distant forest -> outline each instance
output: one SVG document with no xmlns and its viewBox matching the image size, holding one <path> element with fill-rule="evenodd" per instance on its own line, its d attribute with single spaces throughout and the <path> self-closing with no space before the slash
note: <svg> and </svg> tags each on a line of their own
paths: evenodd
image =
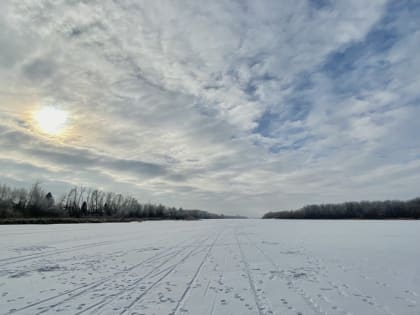
<svg viewBox="0 0 420 315">
<path fill-rule="evenodd" d="M 308 205 L 298 210 L 290 211 L 269 212 L 262 217 L 266 219 L 272 218 L 283 219 L 420 219 L 420 198 L 416 198 L 408 201 L 372 201 L 348 202 L 337 204 Z"/>
<path fill-rule="evenodd" d="M 0 222 L 7 223 L 37 223 L 37 220 L 24 220 L 28 218 L 56 218 L 56 220 L 41 221 L 42 223 L 61 222 L 93 222 L 116 221 L 125 221 L 124 219 L 131 218 L 152 220 L 163 219 L 183 220 L 194 219 L 207 219 L 236 218 L 231 216 L 218 215 L 199 210 L 187 210 L 180 208 L 168 207 L 161 204 L 141 203 L 136 199 L 132 197 L 110 192 L 104 192 L 97 189 L 90 189 L 83 187 L 75 187 L 57 199 L 49 192 L 44 191 L 40 184 L 36 183 L 28 190 L 21 188 L 17 189 L 4 185 L 0 185 Z M 66 218 L 96 218 L 96 220 L 63 220 Z M 111 220 L 104 220 L 107 218 Z"/>
</svg>

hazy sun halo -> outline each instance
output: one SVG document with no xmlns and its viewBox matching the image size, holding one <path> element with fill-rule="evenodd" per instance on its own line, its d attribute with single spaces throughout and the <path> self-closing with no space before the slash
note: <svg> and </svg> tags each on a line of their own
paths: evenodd
<svg viewBox="0 0 420 315">
<path fill-rule="evenodd" d="M 34 117 L 39 129 L 45 133 L 52 135 L 57 135 L 61 133 L 66 126 L 68 118 L 67 112 L 50 106 L 41 109 L 35 112 Z"/>
</svg>

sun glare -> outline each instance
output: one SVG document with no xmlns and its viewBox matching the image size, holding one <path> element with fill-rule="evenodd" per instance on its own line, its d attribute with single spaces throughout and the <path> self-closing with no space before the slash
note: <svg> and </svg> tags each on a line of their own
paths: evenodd
<svg viewBox="0 0 420 315">
<path fill-rule="evenodd" d="M 59 135 L 63 131 L 66 126 L 68 118 L 67 112 L 53 107 L 45 107 L 34 113 L 34 117 L 36 122 L 38 126 L 41 131 L 50 135 Z"/>
</svg>

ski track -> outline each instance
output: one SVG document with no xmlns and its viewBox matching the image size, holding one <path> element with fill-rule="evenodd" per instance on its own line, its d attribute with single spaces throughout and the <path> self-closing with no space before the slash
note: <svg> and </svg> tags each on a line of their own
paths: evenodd
<svg viewBox="0 0 420 315">
<path fill-rule="evenodd" d="M 108 282 L 113 280 L 117 277 L 124 274 L 128 271 L 131 271 L 147 263 L 153 262 L 160 259 L 164 258 L 168 256 L 170 257 L 166 262 L 173 258 L 180 252 L 188 248 L 190 246 L 181 246 L 181 250 L 175 252 L 175 254 L 171 253 L 158 253 L 150 258 L 146 259 L 143 261 L 127 268 L 112 275 L 99 280 L 89 285 L 85 285 L 76 288 L 48 298 L 42 300 L 12 311 L 6 314 L 12 314 L 18 312 L 24 311 L 35 306 L 38 306 L 42 304 L 67 295 L 72 294 L 72 295 L 54 304 L 48 306 L 43 310 L 35 314 L 42 314 L 46 312 L 50 309 L 61 305 L 78 297 L 87 292 L 91 291 L 96 288 Z M 74 294 L 71 293 L 78 291 L 80 291 Z M 181 243 L 177 245 L 182 245 Z"/>
<path fill-rule="evenodd" d="M 173 272 L 178 265 L 186 261 L 192 254 L 196 249 L 193 249 L 184 256 L 179 262 L 168 268 L 166 272 L 159 278 L 141 294 L 138 296 L 127 306 L 125 308 L 120 314 L 121 315 L 125 314 L 127 312 L 136 304 L 148 293 L 156 286 L 162 282 L 165 278 Z"/>
<path fill-rule="evenodd" d="M 219 234 L 209 248 L 207 252 L 197 269 L 192 278 L 189 282 L 180 299 L 179 299 L 177 304 L 171 315 L 176 315 L 178 311 L 185 299 L 188 293 L 191 289 L 193 284 L 196 280 L 201 271 L 211 252 L 218 239 L 221 235 Z"/>
<path fill-rule="evenodd" d="M 58 313 L 75 315 L 96 314 L 145 315 L 309 315 L 369 314 L 374 315 L 420 315 L 420 274 L 416 264 L 420 259 L 420 252 L 416 240 L 420 235 L 420 224 L 416 222 L 354 222 L 250 220 L 208 220 L 193 222 L 146 222 L 139 224 L 100 224 L 66 225 L 60 234 L 60 226 L 0 227 L 0 315 L 26 314 L 37 315 Z M 395 238 L 383 236 L 391 229 Z"/>
<path fill-rule="evenodd" d="M 60 249 L 59 250 L 49 251 L 45 253 L 41 253 L 24 255 L 13 257 L 2 259 L 0 259 L 0 267 L 3 267 L 9 264 L 14 264 L 20 262 L 52 256 L 57 255 L 63 253 L 67 253 L 75 251 L 87 249 L 108 244 L 111 242 L 96 242 L 98 243 L 84 244 L 72 247 Z"/>
<path fill-rule="evenodd" d="M 35 303 L 28 305 L 25 307 L 9 312 L 8 314 L 12 314 L 18 312 L 20 312 L 39 305 L 49 301 L 74 293 L 72 292 L 80 291 L 74 294 L 67 298 L 55 304 L 48 306 L 50 308 L 56 307 L 81 295 L 107 282 L 112 280 L 116 277 L 141 266 L 146 263 L 171 255 L 171 253 L 168 254 L 165 254 L 160 257 L 158 257 L 162 254 L 158 254 L 135 265 L 129 268 L 114 274 L 113 275 L 100 280 L 92 284 L 79 287 L 45 299 Z M 45 310 L 37 313 L 38 314 L 42 314 L 49 310 Z"/>
<path fill-rule="evenodd" d="M 242 262 L 245 267 L 245 272 L 246 272 L 249 283 L 250 288 L 254 297 L 254 301 L 259 315 L 269 314 L 273 314 L 273 311 L 267 306 L 269 305 L 264 305 L 261 300 L 262 299 L 258 293 L 257 292 L 255 281 L 252 276 L 249 265 L 248 261 L 245 256 L 242 246 L 239 240 L 237 230 L 235 230 L 235 237 L 239 250 L 241 256 Z M 268 308 L 267 312 L 265 309 Z"/>
<path fill-rule="evenodd" d="M 106 297 L 101 301 L 88 307 L 88 308 L 82 311 L 77 313 L 77 315 L 84 313 L 90 309 L 94 309 L 94 312 L 97 312 L 120 296 L 128 292 L 130 289 L 133 290 L 140 284 L 144 282 L 149 278 L 153 278 L 163 273 L 166 275 L 171 272 L 167 273 L 168 270 L 172 271 L 178 264 L 186 260 L 184 259 L 190 255 L 188 255 L 179 262 L 164 269 L 159 271 L 158 270 L 167 263 L 175 258 L 188 247 L 183 247 L 182 249 L 173 254 L 166 260 L 153 269 L 144 276 L 136 280 L 134 283 L 130 284 L 130 288 L 122 290 L 122 291 L 116 294 Z M 145 292 L 149 292 L 157 283 L 155 285 L 151 286 L 139 296 L 136 300 L 129 305 L 127 307 L 122 313 L 126 312 L 145 295 Z M 192 254 L 197 248 L 197 244 L 195 242 L 193 250 L 188 254 Z M 163 276 L 159 282 L 165 278 Z"/>
</svg>

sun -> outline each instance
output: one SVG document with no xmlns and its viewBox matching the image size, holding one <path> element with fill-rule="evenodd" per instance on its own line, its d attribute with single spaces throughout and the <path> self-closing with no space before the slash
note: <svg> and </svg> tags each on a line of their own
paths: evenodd
<svg viewBox="0 0 420 315">
<path fill-rule="evenodd" d="M 68 118 L 68 114 L 66 111 L 58 109 L 49 105 L 48 107 L 44 107 L 34 113 L 34 119 L 37 124 L 39 129 L 43 132 L 50 135 L 58 135 L 62 133 L 65 128 L 67 124 Z"/>
</svg>

